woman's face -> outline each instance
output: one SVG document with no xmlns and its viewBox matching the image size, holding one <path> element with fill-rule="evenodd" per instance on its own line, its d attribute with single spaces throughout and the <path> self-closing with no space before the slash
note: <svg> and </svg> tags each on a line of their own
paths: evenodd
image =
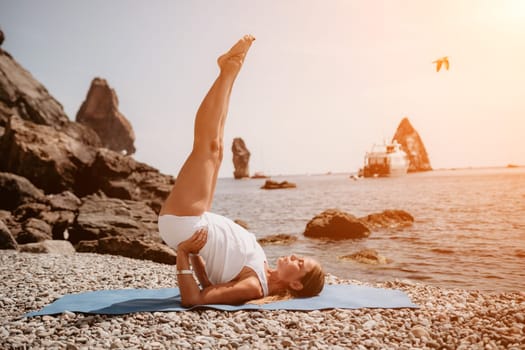
<svg viewBox="0 0 525 350">
<path fill-rule="evenodd" d="M 315 265 L 317 263 L 314 259 L 306 257 L 302 257 L 294 255 L 289 256 L 281 257 L 277 259 L 277 268 L 278 276 L 280 280 L 289 284 L 292 283 L 299 282 Z"/>
</svg>

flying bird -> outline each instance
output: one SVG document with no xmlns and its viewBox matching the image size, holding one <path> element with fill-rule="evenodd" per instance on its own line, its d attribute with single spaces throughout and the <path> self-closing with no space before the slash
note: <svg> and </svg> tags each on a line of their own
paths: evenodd
<svg viewBox="0 0 525 350">
<path fill-rule="evenodd" d="M 439 72 L 443 64 L 448 71 L 449 69 L 449 65 L 448 56 L 446 56 L 441 58 L 440 58 L 432 62 L 432 63 L 436 63 L 436 72 Z"/>
</svg>

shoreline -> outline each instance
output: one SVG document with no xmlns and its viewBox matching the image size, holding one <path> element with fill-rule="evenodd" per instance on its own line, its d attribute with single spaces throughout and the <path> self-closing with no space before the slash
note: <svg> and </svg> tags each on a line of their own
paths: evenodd
<svg viewBox="0 0 525 350">
<path fill-rule="evenodd" d="M 3 284 L 0 294 L 0 348 L 11 349 L 37 348 L 74 349 L 102 348 L 121 349 L 219 348 L 228 349 L 272 348 L 365 349 L 384 348 L 417 349 L 520 349 L 525 343 L 525 292 L 486 292 L 474 290 L 448 289 L 398 280 L 376 283 L 340 279 L 332 275 L 327 276 L 327 284 L 349 283 L 403 290 L 420 309 L 364 309 L 350 310 L 336 309 L 306 312 L 294 311 L 246 311 L 226 312 L 208 309 L 184 312 L 139 313 L 115 316 L 82 314 L 66 312 L 60 315 L 19 318 L 27 312 L 37 310 L 65 294 L 98 289 L 141 288 L 163 288 L 176 286 L 175 266 L 109 255 L 82 253 L 63 255 L 20 253 L 13 251 L 0 251 L 0 268 Z"/>
</svg>

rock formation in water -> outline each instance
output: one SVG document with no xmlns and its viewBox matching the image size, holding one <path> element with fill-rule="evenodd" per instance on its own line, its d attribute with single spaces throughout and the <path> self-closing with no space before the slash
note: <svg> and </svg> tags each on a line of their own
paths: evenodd
<svg viewBox="0 0 525 350">
<path fill-rule="evenodd" d="M 409 213 L 403 210 L 389 209 L 390 210 L 385 210 L 379 213 L 373 213 L 363 217 L 359 218 L 361 222 L 371 229 L 383 228 L 396 228 L 410 226 L 413 224 L 414 220 L 413 216 Z"/>
<path fill-rule="evenodd" d="M 409 161 L 409 166 L 408 171 L 410 172 L 427 171 L 432 170 L 427 152 L 423 143 L 417 131 L 413 127 L 406 116 L 399 125 L 392 141 L 396 140 L 401 146 L 403 151 L 407 154 Z"/>
<path fill-rule="evenodd" d="M 308 222 L 304 232 L 305 237 L 318 238 L 324 238 L 337 240 L 346 239 L 367 238 L 373 229 L 389 229 L 406 227 L 412 225 L 414 221 L 413 216 L 405 211 L 392 209 L 358 218 L 346 212 L 336 209 L 328 209 L 317 215 Z"/>
<path fill-rule="evenodd" d="M 365 248 L 355 253 L 343 256 L 339 256 L 338 259 L 344 261 L 353 261 L 364 264 L 375 265 L 382 264 L 386 264 L 390 262 L 387 258 L 379 254 L 376 250 L 372 249 Z"/>
<path fill-rule="evenodd" d="M 108 84 L 106 80 L 99 78 L 95 78 L 92 82 L 85 101 L 82 104 L 76 116 L 77 122 L 88 126 L 95 130 L 105 147 L 116 152 L 124 152 L 128 155 L 135 153 L 134 141 L 136 136 L 130 123 L 118 109 L 118 98 L 115 91 Z"/>
<path fill-rule="evenodd" d="M 349 239 L 365 238 L 370 235 L 370 231 L 367 226 L 362 223 L 358 218 L 350 214 L 337 209 L 328 209 L 317 215 L 308 222 L 304 232 L 304 236 L 312 238 L 324 238 L 336 240 Z"/>
<path fill-rule="evenodd" d="M 298 239 L 296 235 L 286 234 L 282 233 L 284 234 L 277 234 L 264 237 L 257 239 L 257 240 L 260 244 L 264 246 L 267 245 L 289 245 L 297 241 L 297 239 Z"/>
<path fill-rule="evenodd" d="M 264 189 L 272 190 L 277 189 L 287 189 L 296 188 L 297 186 L 296 184 L 291 182 L 285 181 L 279 182 L 271 180 L 266 180 L 264 185 L 259 188 Z"/>
<path fill-rule="evenodd" d="M 249 178 L 249 165 L 250 153 L 245 144 L 244 140 L 241 138 L 234 138 L 232 145 L 233 160 L 234 168 L 234 179 Z"/>
<path fill-rule="evenodd" d="M 81 110 L 96 117 L 99 109 L 92 105 L 98 103 L 107 110 L 116 111 L 112 116 L 119 120 L 105 123 L 106 128 L 122 128 L 121 137 L 117 143 L 117 152 L 103 147 L 103 143 L 95 131 L 90 127 L 69 120 L 59 102 L 6 52 L 0 49 L 0 249 L 12 249 L 37 252 L 70 251 L 67 244 L 74 243 L 77 250 L 128 256 L 173 264 L 176 260 L 174 251 L 162 243 L 156 225 L 156 218 L 162 204 L 174 183 L 174 178 L 160 173 L 157 169 L 136 161 L 130 156 L 124 156 L 120 151 L 134 152 L 133 141 L 134 137 L 130 124 L 116 110 L 116 96 L 113 91 L 101 97 L 96 87 L 92 95 L 96 100 L 88 98 Z"/>
</svg>

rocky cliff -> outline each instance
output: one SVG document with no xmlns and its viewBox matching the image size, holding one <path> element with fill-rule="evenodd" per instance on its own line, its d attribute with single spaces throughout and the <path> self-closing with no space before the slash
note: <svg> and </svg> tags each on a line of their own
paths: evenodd
<svg viewBox="0 0 525 350">
<path fill-rule="evenodd" d="M 417 131 L 413 127 L 406 116 L 399 125 L 392 141 L 396 140 L 401 146 L 403 150 L 407 155 L 409 159 L 409 165 L 408 172 L 428 171 L 432 169 L 429 158 L 422 140 Z"/>
<path fill-rule="evenodd" d="M 160 173 L 157 169 L 135 160 L 130 156 L 124 156 L 122 151 L 133 154 L 133 131 L 128 121 L 118 112 L 116 94 L 102 79 L 95 79 L 84 103 L 79 112 L 79 116 L 88 126 L 69 120 L 60 103 L 26 70 L 17 63 L 8 52 L 0 50 L 0 249 L 17 249 L 23 252 L 25 244 L 41 244 L 44 248 L 57 239 L 66 244 L 75 244 L 76 250 L 121 255 L 169 263 L 175 263 L 175 253 L 162 243 L 156 227 L 156 217 L 174 182 L 174 178 Z M 100 131 L 100 127 L 111 135 L 117 132 L 118 140 Z M 114 151 L 103 146 L 112 147 Z M 92 128 L 99 131 L 98 135 Z"/>
<path fill-rule="evenodd" d="M 31 74 L 17 63 L 6 51 L 0 50 L 0 126 L 4 127 L 7 123 L 8 118 L 13 115 L 37 124 L 51 125 L 60 127 L 70 122 L 61 104 L 49 94 L 47 90 L 43 85 L 33 78 Z"/>
<path fill-rule="evenodd" d="M 234 178 L 239 179 L 249 177 L 249 163 L 250 153 L 245 144 L 242 138 L 234 138 L 232 145 L 233 160 L 234 168 Z"/>
</svg>

